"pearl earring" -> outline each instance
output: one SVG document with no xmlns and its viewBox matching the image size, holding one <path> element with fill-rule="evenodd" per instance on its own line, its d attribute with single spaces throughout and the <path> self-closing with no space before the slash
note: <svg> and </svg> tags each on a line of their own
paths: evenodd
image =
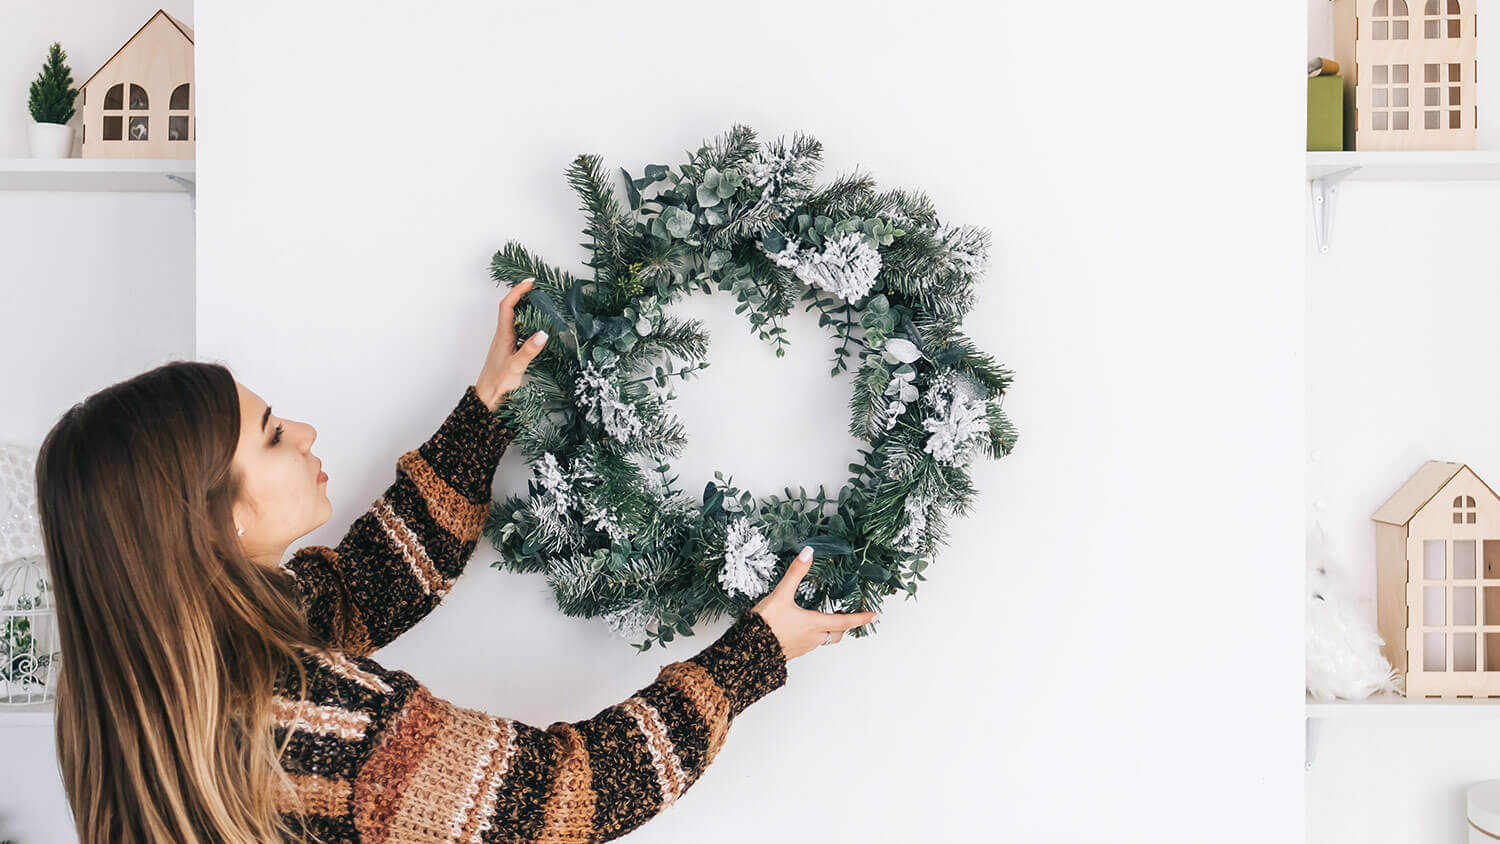
<svg viewBox="0 0 1500 844">
<path fill-rule="evenodd" d="M 244 529 L 245 528 L 242 527 L 238 528 L 238 535 L 243 537 L 244 533 Z"/>
</svg>

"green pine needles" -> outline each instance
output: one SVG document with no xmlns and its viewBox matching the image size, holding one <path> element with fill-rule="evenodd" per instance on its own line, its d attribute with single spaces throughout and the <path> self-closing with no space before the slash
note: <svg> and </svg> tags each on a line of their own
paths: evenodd
<svg viewBox="0 0 1500 844">
<path fill-rule="evenodd" d="M 989 231 L 944 223 L 923 193 L 876 189 L 873 180 L 857 173 L 816 188 L 822 145 L 804 135 L 762 144 L 750 128 L 738 125 L 676 166 L 648 164 L 638 179 L 623 169 L 625 208 L 598 156 L 579 155 L 566 174 L 586 216 L 587 278 L 554 268 L 511 241 L 492 256 L 491 277 L 509 285 L 534 276 L 535 285 L 514 311 L 521 337 L 545 328 L 551 338 L 499 410 L 533 472 L 525 499 L 512 495 L 494 504 L 484 531 L 502 558 L 494 567 L 545 574 L 561 610 L 570 616 L 601 617 L 619 636 L 644 637 L 637 650 L 691 634 L 699 620 L 740 613 L 769 592 L 803 544 L 815 548 L 815 563 L 796 594 L 801 605 L 827 612 L 877 611 L 886 595 L 915 594 L 924 571 L 946 540 L 947 518 L 967 514 L 977 493 L 968 471 L 975 457 L 1000 458 L 1014 450 L 1018 435 L 1000 406 L 1013 375 L 961 332 L 988 257 Z M 830 375 L 853 370 L 849 431 L 870 444 L 836 496 L 799 490 L 758 497 L 717 472 L 698 497 L 676 487 L 669 460 L 681 454 L 686 434 L 670 410 L 674 380 L 697 377 L 707 365 L 708 336 L 699 321 L 673 317 L 669 306 L 683 296 L 716 290 L 731 293 L 755 334 L 784 356 L 786 316 L 799 304 L 837 337 Z"/>
<path fill-rule="evenodd" d="M 69 67 L 65 64 L 66 54 L 57 42 L 50 46 L 47 60 L 38 76 L 30 85 L 28 107 L 33 120 L 39 123 L 66 124 L 75 114 L 74 103 L 79 91 L 72 87 L 73 82 Z"/>
</svg>

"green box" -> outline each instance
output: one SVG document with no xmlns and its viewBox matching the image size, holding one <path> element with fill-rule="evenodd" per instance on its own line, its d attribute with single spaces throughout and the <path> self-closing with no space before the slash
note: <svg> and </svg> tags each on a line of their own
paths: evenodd
<svg viewBox="0 0 1500 844">
<path fill-rule="evenodd" d="M 1308 78 L 1307 135 L 1307 151 L 1339 151 L 1343 149 L 1344 131 L 1344 101 L 1343 80 L 1340 75 L 1322 75 Z"/>
</svg>

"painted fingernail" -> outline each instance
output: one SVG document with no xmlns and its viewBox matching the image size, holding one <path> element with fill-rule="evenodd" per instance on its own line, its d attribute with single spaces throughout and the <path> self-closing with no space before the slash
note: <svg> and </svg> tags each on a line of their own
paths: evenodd
<svg viewBox="0 0 1500 844">
<path fill-rule="evenodd" d="M 532 342 L 538 346 L 542 346 L 546 341 L 548 336 L 545 331 L 539 331 L 533 338 Z"/>
<path fill-rule="evenodd" d="M 797 559 L 800 561 L 804 561 L 808 559 L 812 556 L 812 550 L 810 546 L 804 546 L 799 553 Z"/>
<path fill-rule="evenodd" d="M 527 277 L 529 278 L 524 279 L 522 283 L 524 284 L 527 283 L 533 283 L 535 279 L 533 278 L 535 277 Z"/>
</svg>

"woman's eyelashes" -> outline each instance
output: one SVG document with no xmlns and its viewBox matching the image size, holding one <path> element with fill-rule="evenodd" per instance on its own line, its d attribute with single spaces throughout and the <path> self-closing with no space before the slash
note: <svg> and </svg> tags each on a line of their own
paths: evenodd
<svg viewBox="0 0 1500 844">
<path fill-rule="evenodd" d="M 273 446 L 279 443 L 283 432 L 283 426 L 278 423 L 271 439 L 271 445 Z"/>
</svg>

